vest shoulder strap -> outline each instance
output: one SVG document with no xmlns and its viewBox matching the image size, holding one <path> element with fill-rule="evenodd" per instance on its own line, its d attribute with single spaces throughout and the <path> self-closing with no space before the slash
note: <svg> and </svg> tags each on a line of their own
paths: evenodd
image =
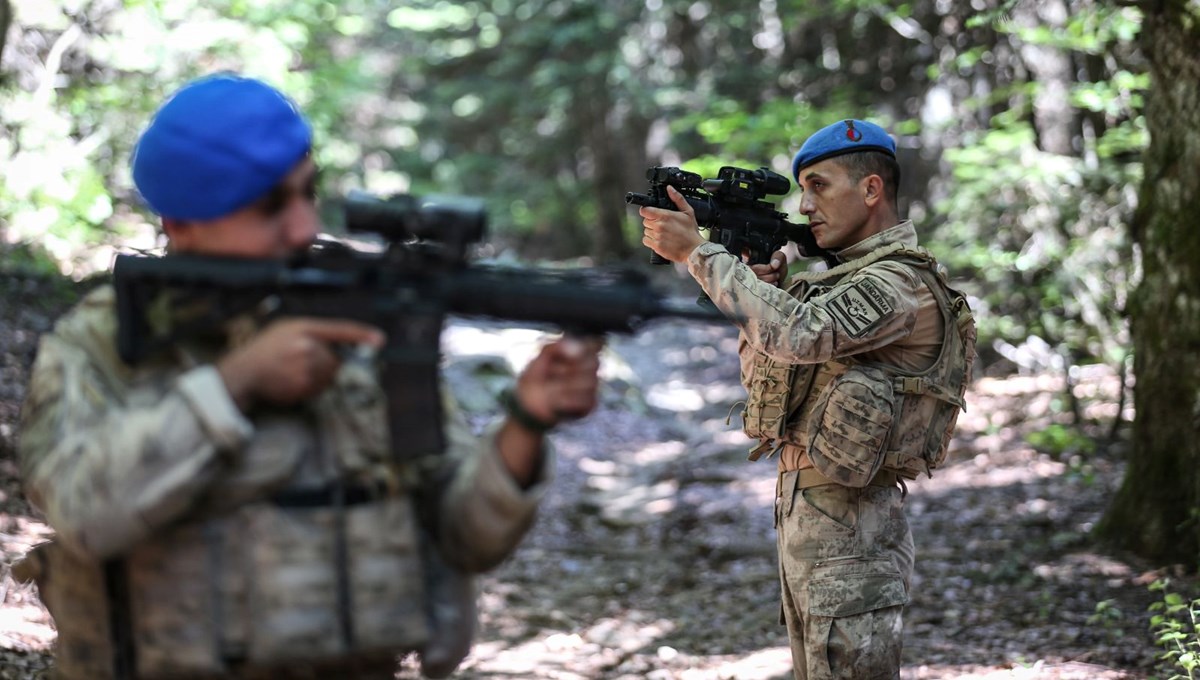
<svg viewBox="0 0 1200 680">
<path fill-rule="evenodd" d="M 860 258 L 845 262 L 827 270 L 810 272 L 801 272 L 793 276 L 790 282 L 791 286 L 798 282 L 817 283 L 840 279 L 878 261 L 894 255 L 902 251 L 912 250 L 899 243 L 895 243 L 875 250 Z"/>
</svg>

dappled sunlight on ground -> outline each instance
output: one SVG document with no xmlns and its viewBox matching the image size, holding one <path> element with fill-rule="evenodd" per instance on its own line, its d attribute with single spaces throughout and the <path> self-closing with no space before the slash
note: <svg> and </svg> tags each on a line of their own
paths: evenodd
<svg viewBox="0 0 1200 680">
<path fill-rule="evenodd" d="M 52 533 L 48 526 L 39 521 L 24 517 L 0 513 L 0 649 L 11 649 L 25 651 L 43 651 L 49 649 L 56 636 L 52 621 L 37 597 L 36 589 L 32 583 L 18 583 L 12 579 L 11 570 L 12 564 L 34 546 L 49 539 Z"/>
<path fill-rule="evenodd" d="M 692 412 L 699 411 L 710 404 L 727 403 L 744 398 L 744 389 L 739 385 L 715 385 L 701 386 L 678 380 L 673 380 L 663 384 L 650 386 L 646 393 L 646 400 L 649 405 L 668 411 L 679 412 Z"/>
<path fill-rule="evenodd" d="M 923 477 L 908 483 L 910 489 L 923 489 L 928 488 L 931 493 L 939 494 L 946 493 L 965 487 L 1004 487 L 1062 475 L 1068 469 L 1065 464 L 1036 453 L 1033 449 L 1024 449 L 1017 453 L 1024 459 L 1024 465 L 1017 467 L 1002 467 L 994 462 L 987 454 L 978 454 L 964 464 L 949 466 L 937 471 L 933 478 Z"/>
<path fill-rule="evenodd" d="M 569 670 L 582 658 L 596 658 L 615 648 L 614 643 L 628 647 L 627 652 L 637 651 L 655 657 L 657 669 L 644 674 L 613 675 L 612 678 L 642 678 L 670 680 L 784 680 L 791 677 L 790 650 L 785 646 L 768 648 L 742 655 L 708 655 L 686 654 L 668 645 L 655 645 L 652 639 L 643 646 L 638 646 L 645 636 L 657 634 L 659 626 L 668 623 L 660 622 L 634 630 L 611 628 L 594 633 L 555 633 L 513 648 L 505 649 L 485 643 L 477 646 L 471 657 L 482 659 L 472 665 L 472 671 L 490 678 L 519 678 L 523 672 L 538 677 L 552 677 L 557 680 L 572 679 L 587 680 L 598 676 Z M 606 644 L 603 637 L 617 632 L 621 639 Z"/>
<path fill-rule="evenodd" d="M 1056 664 L 1039 661 L 1028 664 L 1016 665 L 1012 668 L 998 669 L 969 666 L 937 665 L 902 669 L 901 680 L 1101 680 L 1114 680 L 1137 677 L 1122 672 L 1087 663 L 1071 662 Z"/>
</svg>

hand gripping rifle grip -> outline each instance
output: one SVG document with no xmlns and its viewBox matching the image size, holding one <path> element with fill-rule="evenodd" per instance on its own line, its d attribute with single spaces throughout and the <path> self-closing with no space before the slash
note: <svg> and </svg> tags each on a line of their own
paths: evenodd
<svg viewBox="0 0 1200 680">
<path fill-rule="evenodd" d="M 660 204 L 655 198 L 649 195 L 632 192 L 626 194 L 626 203 L 632 205 L 656 207 L 670 209 L 675 209 L 673 204 L 665 206 Z M 651 253 L 649 261 L 651 265 L 663 265 L 670 264 L 670 261 L 651 249 Z"/>
</svg>

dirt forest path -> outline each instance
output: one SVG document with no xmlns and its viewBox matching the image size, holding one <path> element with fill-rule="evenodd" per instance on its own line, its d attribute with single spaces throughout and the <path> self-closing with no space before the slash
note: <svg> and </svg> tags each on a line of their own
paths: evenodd
<svg viewBox="0 0 1200 680">
<path fill-rule="evenodd" d="M 533 530 L 514 556 L 480 580 L 481 621 L 476 646 L 454 678 L 783 680 L 791 676 L 784 628 L 778 624 L 778 591 L 772 522 L 773 462 L 747 463 L 748 442 L 726 415 L 744 393 L 737 381 L 736 334 L 728 327 L 661 322 L 635 337 L 611 337 L 605 358 L 602 406 L 595 414 L 556 433 L 557 476 Z M 1088 534 L 1121 479 L 1120 451 L 1054 457 L 1034 450 L 1025 439 L 1053 422 L 1060 385 L 1051 375 L 977 381 L 946 470 L 910 485 L 907 506 L 918 550 L 913 599 L 906 613 L 903 678 L 1150 678 L 1156 650 L 1148 629 L 1149 584 L 1160 572 L 1094 547 Z M 47 315 L 22 311 L 22 297 L 10 295 L 0 311 L 0 532 L 0 680 L 42 678 L 54 632 L 31 587 L 11 582 L 9 565 L 49 532 L 20 496 L 12 456 L 14 426 L 35 336 L 50 325 Z M 540 333 L 458 321 L 446 332 L 447 378 L 476 425 L 495 415 L 495 394 L 531 353 Z M 1108 423 L 1116 408 L 1117 380 L 1099 370 L 1076 381 L 1085 416 Z M 419 678 L 414 660 L 402 660 L 397 677 Z"/>
</svg>

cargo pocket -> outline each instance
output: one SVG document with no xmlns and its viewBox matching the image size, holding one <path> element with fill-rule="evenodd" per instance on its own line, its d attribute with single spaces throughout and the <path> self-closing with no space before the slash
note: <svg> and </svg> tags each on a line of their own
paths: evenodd
<svg viewBox="0 0 1200 680">
<path fill-rule="evenodd" d="M 803 589 L 807 601 L 803 603 L 804 639 L 806 657 L 811 676 L 833 680 L 864 680 L 894 676 L 894 668 L 898 668 L 900 608 L 908 602 L 907 592 L 900 574 L 889 558 L 846 556 L 816 563 L 805 582 L 801 581 L 793 584 Z"/>
<path fill-rule="evenodd" d="M 808 582 L 808 610 L 812 615 L 836 618 L 847 617 L 887 607 L 905 605 L 908 601 L 908 595 L 902 576 L 889 559 L 880 558 L 819 564 L 814 568 Z"/>
<path fill-rule="evenodd" d="M 900 613 L 908 598 L 903 579 L 891 561 L 885 558 L 862 559 L 853 558 L 816 565 L 808 582 L 808 614 L 806 618 L 806 633 L 812 630 L 813 644 L 808 649 L 811 665 L 818 676 L 834 679 L 857 680 L 892 678 L 900 662 Z"/>
</svg>

